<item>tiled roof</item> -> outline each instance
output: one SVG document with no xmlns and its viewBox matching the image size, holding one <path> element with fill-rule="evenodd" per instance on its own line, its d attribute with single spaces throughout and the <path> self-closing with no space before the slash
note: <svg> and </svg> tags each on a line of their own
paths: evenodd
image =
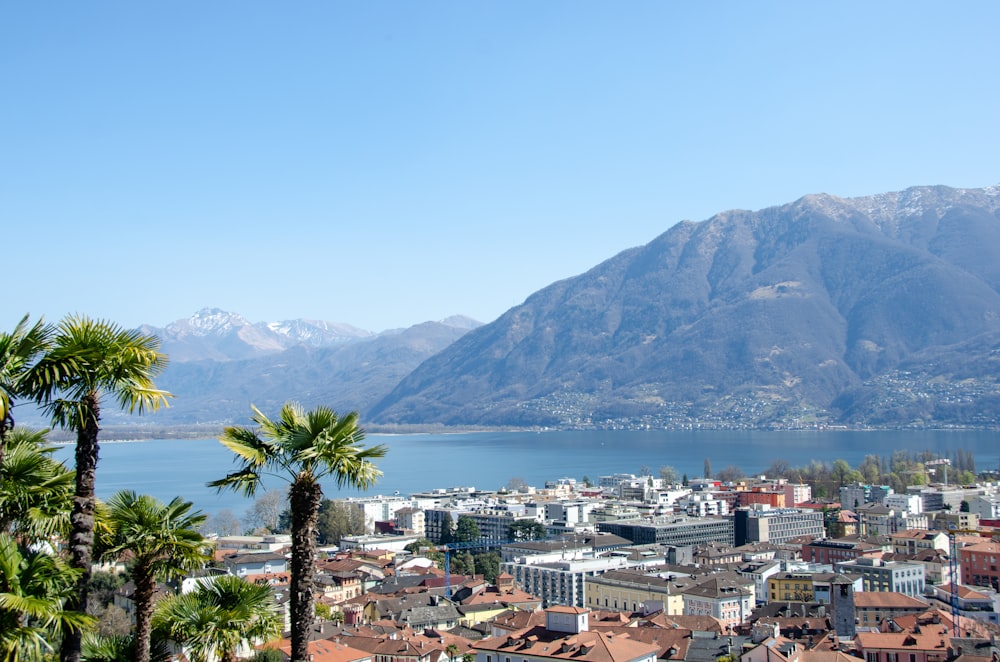
<svg viewBox="0 0 1000 662">
<path fill-rule="evenodd" d="M 479 650 L 495 651 L 499 654 L 510 656 L 515 655 L 545 659 L 560 660 L 570 660 L 582 662 L 626 662 L 657 654 L 659 646 L 632 639 L 628 635 L 600 632 L 586 631 L 575 634 L 567 634 L 546 630 L 542 628 L 535 628 L 520 634 L 501 637 L 493 637 L 477 642 L 473 647 Z"/>
<path fill-rule="evenodd" d="M 862 651 L 876 649 L 906 651 L 945 651 L 948 647 L 948 634 L 936 632 L 915 632 L 911 631 L 897 632 L 862 632 L 856 634 L 855 643 Z"/>
<path fill-rule="evenodd" d="M 854 593 L 854 600 L 855 608 L 866 608 L 870 609 L 885 608 L 916 609 L 927 608 L 927 603 L 899 592 L 877 592 L 865 591 Z"/>
</svg>

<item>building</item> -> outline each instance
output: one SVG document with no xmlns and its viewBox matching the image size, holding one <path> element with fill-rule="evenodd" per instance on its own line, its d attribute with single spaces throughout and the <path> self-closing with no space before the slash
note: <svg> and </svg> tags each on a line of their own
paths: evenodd
<svg viewBox="0 0 1000 662">
<path fill-rule="evenodd" d="M 421 537 L 426 537 L 426 518 L 423 510 L 418 508 L 405 507 L 395 511 L 394 520 L 397 527 L 407 533 Z"/>
<path fill-rule="evenodd" d="M 695 616 L 710 616 L 719 620 L 725 628 L 731 630 L 745 621 L 755 606 L 754 583 L 732 574 L 728 575 L 714 575 L 683 592 L 684 615 Z"/>
<path fill-rule="evenodd" d="M 823 513 L 819 511 L 791 508 L 766 509 L 756 508 L 740 508 L 734 512 L 734 542 L 738 546 L 754 542 L 770 542 L 776 544 L 784 543 L 794 538 L 809 536 L 820 538 L 825 535 Z"/>
<path fill-rule="evenodd" d="M 681 547 L 702 544 L 715 541 L 733 545 L 733 520 L 729 518 L 697 518 L 677 517 L 675 518 L 658 518 L 651 521 L 628 521 L 598 522 L 598 530 L 615 534 L 631 541 L 635 544 L 657 544 Z"/>
<path fill-rule="evenodd" d="M 586 606 L 595 609 L 611 609 L 635 612 L 650 612 L 660 610 L 669 615 L 684 614 L 682 591 L 693 586 L 694 582 L 685 576 L 674 576 L 667 573 L 650 573 L 636 569 L 612 570 L 602 574 L 585 578 Z"/>
<path fill-rule="evenodd" d="M 750 561 L 744 564 L 737 570 L 741 576 L 754 582 L 755 594 L 758 603 L 763 603 L 767 601 L 769 596 L 768 583 L 768 579 L 781 572 L 781 563 L 773 560 L 761 560 L 757 561 Z"/>
<path fill-rule="evenodd" d="M 475 643 L 476 662 L 656 662 L 659 646 L 630 638 L 627 634 L 620 634 L 591 631 L 589 627 L 589 610 L 582 608 L 563 608 L 546 608 L 545 613 L 546 621 L 544 627 L 538 626 L 484 639 Z"/>
<path fill-rule="evenodd" d="M 875 541 L 856 537 L 816 540 L 802 546 L 802 560 L 807 562 L 825 564 L 832 564 L 859 558 L 879 558 L 885 550 L 882 545 Z"/>
<path fill-rule="evenodd" d="M 897 592 L 915 598 L 924 594 L 926 581 L 925 576 L 925 569 L 922 564 L 911 562 L 895 562 L 872 558 L 861 558 L 850 561 L 840 562 L 834 565 L 838 572 L 862 576 L 863 590 L 869 592 Z"/>
<path fill-rule="evenodd" d="M 902 616 L 919 614 L 927 610 L 928 606 L 924 601 L 917 598 L 893 592 L 854 592 L 854 604 L 855 614 L 859 627 L 866 628 L 878 627 L 885 621 Z"/>
<path fill-rule="evenodd" d="M 812 602 L 814 598 L 813 578 L 815 573 L 807 572 L 780 572 L 767 579 L 767 602 L 793 601 L 798 602 Z"/>
<path fill-rule="evenodd" d="M 961 576 L 964 583 L 975 586 L 989 587 L 995 590 L 1000 590 L 1000 543 L 991 541 L 968 545 L 957 550 Z"/>
<path fill-rule="evenodd" d="M 793 507 L 811 501 L 812 497 L 812 490 L 811 485 L 804 483 L 786 483 L 782 486 L 785 492 L 785 504 L 789 507 Z"/>
<path fill-rule="evenodd" d="M 585 579 L 611 570 L 628 568 L 631 564 L 622 557 L 583 558 L 544 562 L 539 562 L 533 557 L 517 557 L 514 561 L 502 563 L 501 570 L 513 576 L 516 583 L 522 590 L 541 598 L 543 607 L 562 605 L 582 608 L 587 604 Z"/>
<path fill-rule="evenodd" d="M 949 548 L 948 536 L 945 532 L 914 529 L 891 534 L 890 539 L 895 554 L 911 554 L 915 555 L 926 550 L 939 550 L 946 553 Z"/>
</svg>

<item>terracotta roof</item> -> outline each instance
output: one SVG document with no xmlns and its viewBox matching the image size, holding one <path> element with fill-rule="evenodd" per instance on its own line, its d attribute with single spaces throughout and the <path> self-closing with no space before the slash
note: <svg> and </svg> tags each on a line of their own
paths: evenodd
<svg viewBox="0 0 1000 662">
<path fill-rule="evenodd" d="M 332 640 L 315 640 L 308 643 L 308 650 L 310 654 L 310 660 L 317 662 L 353 662 L 371 659 L 371 655 L 365 651 L 353 648 Z M 291 640 L 283 639 L 275 646 L 287 655 L 291 655 Z"/>
<path fill-rule="evenodd" d="M 703 632 L 720 633 L 725 630 L 720 620 L 710 616 L 680 615 L 668 615 L 661 613 L 646 620 L 644 624 L 648 626 L 652 626 L 664 628 L 676 628 L 687 629 L 696 632 Z"/>
<path fill-rule="evenodd" d="M 548 608 L 546 611 L 550 611 L 556 613 L 578 614 L 589 613 L 590 610 L 586 608 L 570 606 L 557 605 Z"/>
<path fill-rule="evenodd" d="M 543 628 L 535 628 L 515 636 L 490 637 L 474 644 L 474 648 L 480 650 L 495 651 L 499 654 L 511 656 L 515 655 L 545 659 L 560 660 L 571 660 L 583 662 L 627 662 L 658 653 L 659 646 L 632 639 L 627 635 L 602 632 L 586 631 L 575 634 L 566 634 L 547 630 Z"/>
<path fill-rule="evenodd" d="M 909 651 L 945 651 L 948 647 L 949 634 L 930 631 L 915 632 L 911 631 L 895 632 L 861 632 L 856 633 L 855 642 L 859 649 L 863 651 L 874 649 Z"/>
<path fill-rule="evenodd" d="M 863 591 L 854 594 L 854 600 L 855 608 L 868 608 L 870 609 L 881 608 L 918 609 L 927 608 L 927 603 L 899 592 L 879 592 Z"/>
<path fill-rule="evenodd" d="M 659 650 L 656 657 L 660 660 L 685 660 L 692 637 L 692 630 L 677 628 L 669 628 L 671 629 L 648 627 L 641 628 L 620 626 L 609 630 L 617 635 L 627 636 L 634 640 L 657 646 Z"/>
</svg>

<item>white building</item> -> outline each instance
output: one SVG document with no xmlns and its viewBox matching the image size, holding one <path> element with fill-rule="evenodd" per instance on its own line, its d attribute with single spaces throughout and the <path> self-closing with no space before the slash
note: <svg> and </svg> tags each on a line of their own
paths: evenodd
<svg viewBox="0 0 1000 662">
<path fill-rule="evenodd" d="M 512 575 L 517 585 L 523 590 L 542 599 L 543 607 L 558 605 L 581 607 L 586 606 L 585 578 L 599 575 L 609 570 L 621 569 L 638 565 L 628 561 L 623 557 L 580 558 L 545 562 L 539 562 L 539 557 L 526 556 L 501 564 L 501 571 Z"/>
<path fill-rule="evenodd" d="M 883 501 L 883 505 L 896 511 L 902 511 L 912 515 L 923 513 L 923 500 L 920 494 L 892 494 L 885 497 Z"/>
</svg>

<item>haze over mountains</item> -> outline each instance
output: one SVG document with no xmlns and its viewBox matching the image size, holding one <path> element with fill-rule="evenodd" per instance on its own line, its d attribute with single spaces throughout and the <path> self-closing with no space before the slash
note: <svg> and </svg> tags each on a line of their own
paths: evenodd
<svg viewBox="0 0 1000 662">
<path fill-rule="evenodd" d="M 159 382 L 178 396 L 169 410 L 156 414 L 156 424 L 246 421 L 251 401 L 268 412 L 288 399 L 361 411 L 366 424 L 409 425 L 599 427 L 799 427 L 815 425 L 898 426 L 997 425 L 1000 410 L 1000 189 L 919 188 L 850 200 L 821 194 L 759 211 L 727 211 L 702 222 L 681 222 L 644 246 L 622 252 L 581 275 L 549 285 L 486 326 L 459 317 L 379 335 L 339 323 L 301 321 L 254 325 L 236 315 L 210 309 L 154 332 L 162 338 L 172 363 Z"/>
</svg>

